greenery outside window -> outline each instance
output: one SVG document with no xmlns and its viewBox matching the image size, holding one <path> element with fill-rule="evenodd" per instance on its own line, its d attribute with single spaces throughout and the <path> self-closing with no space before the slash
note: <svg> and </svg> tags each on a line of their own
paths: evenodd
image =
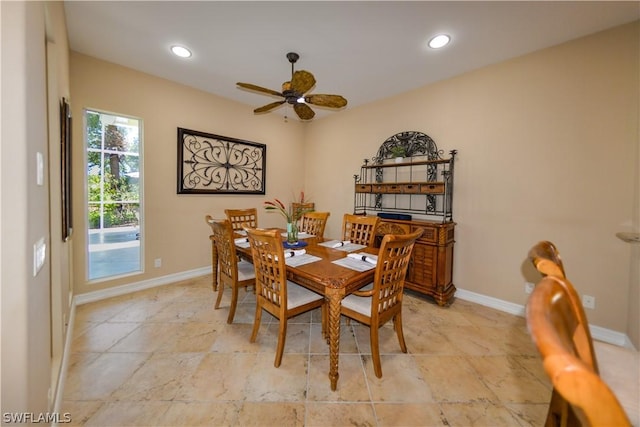
<svg viewBox="0 0 640 427">
<path fill-rule="evenodd" d="M 127 274 L 138 273 L 142 270 L 142 197 L 141 149 L 142 145 L 141 120 L 126 116 L 86 109 L 84 113 L 86 152 L 87 250 L 87 271 L 89 280 L 105 279 Z"/>
</svg>

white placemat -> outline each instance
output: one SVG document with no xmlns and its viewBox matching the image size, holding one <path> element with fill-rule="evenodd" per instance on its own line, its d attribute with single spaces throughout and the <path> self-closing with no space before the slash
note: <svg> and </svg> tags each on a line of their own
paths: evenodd
<svg viewBox="0 0 640 427">
<path fill-rule="evenodd" d="M 368 270 L 373 269 L 377 266 L 363 260 L 347 257 L 336 260 L 333 263 L 350 269 L 362 272 Z"/>
<path fill-rule="evenodd" d="M 292 267 L 296 267 L 307 264 L 315 262 L 322 259 L 319 257 L 308 254 L 304 254 L 302 255 L 297 255 L 292 257 L 288 257 L 285 261 L 285 264 Z"/>
</svg>

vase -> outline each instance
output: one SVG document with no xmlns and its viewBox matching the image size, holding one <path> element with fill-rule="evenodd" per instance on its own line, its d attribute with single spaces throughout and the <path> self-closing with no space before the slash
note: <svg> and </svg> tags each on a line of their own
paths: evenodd
<svg viewBox="0 0 640 427">
<path fill-rule="evenodd" d="M 288 223 L 287 224 L 287 243 L 292 244 L 296 244 L 298 241 L 298 228 L 296 223 L 294 222 L 290 222 Z"/>
</svg>

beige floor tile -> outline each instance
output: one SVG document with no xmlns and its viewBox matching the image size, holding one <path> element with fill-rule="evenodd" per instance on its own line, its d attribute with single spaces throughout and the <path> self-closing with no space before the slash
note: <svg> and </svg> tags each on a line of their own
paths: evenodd
<svg viewBox="0 0 640 427">
<path fill-rule="evenodd" d="M 326 339 L 322 337 L 322 327 L 320 323 L 311 324 L 310 347 L 310 353 L 315 354 L 329 354 L 329 345 Z M 339 352 L 351 354 L 358 353 L 358 349 L 353 330 L 351 326 L 341 325 L 339 343 Z"/>
<path fill-rule="evenodd" d="M 72 401 L 66 400 L 62 402 L 61 410 L 61 414 L 64 418 L 68 414 L 71 420 L 68 424 L 63 424 L 66 426 L 72 427 L 84 425 L 90 417 L 94 415 L 106 402 L 101 400 L 89 401 Z"/>
<path fill-rule="evenodd" d="M 431 389 L 434 400 L 438 402 L 497 402 L 498 398 L 481 380 L 473 367 L 468 361 L 466 356 L 413 356 L 419 368 L 423 377 Z"/>
<path fill-rule="evenodd" d="M 301 402 L 244 402 L 238 414 L 237 426 L 254 427 L 263 427 L 304 426 L 305 404 Z"/>
<path fill-rule="evenodd" d="M 519 422 L 521 426 L 525 426 L 534 427 L 543 426 L 545 422 L 548 409 L 548 403 L 534 404 L 512 403 L 507 403 L 505 406 Z"/>
<path fill-rule="evenodd" d="M 441 407 L 448 425 L 452 427 L 484 427 L 519 426 L 519 421 L 511 413 L 507 408 L 500 404 L 476 402 L 466 402 L 462 403 L 440 403 Z"/>
<path fill-rule="evenodd" d="M 307 407 L 306 420 L 305 425 L 311 427 L 326 427 L 359 426 L 377 426 L 375 414 L 371 403 L 340 403 L 308 402 Z"/>
<path fill-rule="evenodd" d="M 329 370 L 329 356 L 328 355 L 311 355 L 310 360 L 307 401 L 320 401 L 339 402 L 350 401 L 355 402 L 370 401 L 370 396 L 362 363 L 361 356 L 356 354 L 340 354 L 339 359 L 339 378 L 336 392 L 330 389 Z"/>
<path fill-rule="evenodd" d="M 169 408 L 170 402 L 153 401 L 151 402 L 108 402 L 95 413 L 85 424 L 87 426 L 119 426 L 123 427 L 128 426 L 154 426 L 159 425 L 164 414 Z"/>
<path fill-rule="evenodd" d="M 109 348 L 109 352 L 152 352 L 156 351 L 167 341 L 172 339 L 183 325 L 177 324 L 151 323 L 143 323 L 116 344 Z"/>
<path fill-rule="evenodd" d="M 469 357 L 469 361 L 489 389 L 504 403 L 540 403 L 549 402 L 550 392 L 547 386 L 543 384 L 533 375 L 526 370 L 522 366 L 518 361 L 518 356 L 485 356 L 483 357 Z"/>
<path fill-rule="evenodd" d="M 179 391 L 182 380 L 191 376 L 204 356 L 202 353 L 154 353 L 134 374 L 111 395 L 112 400 L 130 401 L 174 400 Z"/>
<path fill-rule="evenodd" d="M 65 384 L 64 400 L 105 400 L 110 398 L 111 394 L 129 379 L 144 363 L 150 357 L 151 353 L 104 353 L 86 363 L 78 363 L 69 368 Z"/>
<path fill-rule="evenodd" d="M 141 325 L 140 323 L 114 323 L 106 322 L 98 324 L 94 327 L 87 330 L 75 338 L 72 343 L 73 350 L 77 352 L 102 352 L 107 350 L 124 338 Z"/>
<path fill-rule="evenodd" d="M 191 375 L 186 376 L 180 380 L 180 385 L 175 398 L 176 400 L 191 401 L 241 401 L 245 399 L 245 390 L 250 375 L 258 357 L 256 353 L 208 353 L 202 359 Z"/>
<path fill-rule="evenodd" d="M 245 401 L 304 401 L 307 393 L 308 354 L 284 354 L 280 367 L 274 368 L 275 351 L 274 353 L 260 353 L 252 367 L 245 389 Z"/>
<path fill-rule="evenodd" d="M 440 426 L 446 426 L 443 413 L 441 411 L 440 406 L 436 403 L 374 403 L 375 413 L 380 427 L 407 427 Z"/>
<path fill-rule="evenodd" d="M 377 378 L 374 372 L 373 365 L 370 355 L 363 356 L 366 376 L 371 395 L 372 402 L 434 402 L 431 389 L 428 383 L 424 380 L 419 367 L 412 355 L 404 354 L 398 355 L 381 355 L 382 378 Z"/>
<path fill-rule="evenodd" d="M 206 352 L 210 351 L 216 340 L 220 335 L 221 331 L 225 330 L 226 324 L 205 323 L 195 322 L 188 322 L 179 325 L 175 332 L 170 335 L 170 339 L 164 341 L 157 351 L 162 352 L 180 352 L 185 353 L 202 352 Z"/>
<path fill-rule="evenodd" d="M 237 425 L 238 419 L 238 413 L 242 403 L 234 402 L 171 402 L 167 411 L 163 414 L 155 425 L 172 427 L 179 426 L 230 426 Z"/>
</svg>

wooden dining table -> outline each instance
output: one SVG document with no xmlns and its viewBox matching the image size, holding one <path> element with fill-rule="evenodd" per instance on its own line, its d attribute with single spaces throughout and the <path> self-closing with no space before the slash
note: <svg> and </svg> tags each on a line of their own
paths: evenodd
<svg viewBox="0 0 640 427">
<path fill-rule="evenodd" d="M 324 296 L 328 305 L 328 332 L 330 363 L 329 370 L 331 390 L 336 391 L 339 375 L 338 371 L 339 359 L 340 323 L 340 315 L 342 299 L 346 296 L 365 285 L 372 282 L 374 278 L 375 268 L 360 272 L 334 263 L 333 261 L 346 257 L 348 252 L 319 245 L 318 244 L 331 239 L 320 239 L 316 237 L 311 237 L 303 240 L 308 244 L 304 248 L 308 254 L 320 257 L 318 261 L 298 266 L 286 266 L 287 279 L 305 287 Z M 236 246 L 238 254 L 251 262 L 251 249 Z M 356 251 L 374 254 L 378 254 L 378 249 L 368 247 Z"/>
</svg>

